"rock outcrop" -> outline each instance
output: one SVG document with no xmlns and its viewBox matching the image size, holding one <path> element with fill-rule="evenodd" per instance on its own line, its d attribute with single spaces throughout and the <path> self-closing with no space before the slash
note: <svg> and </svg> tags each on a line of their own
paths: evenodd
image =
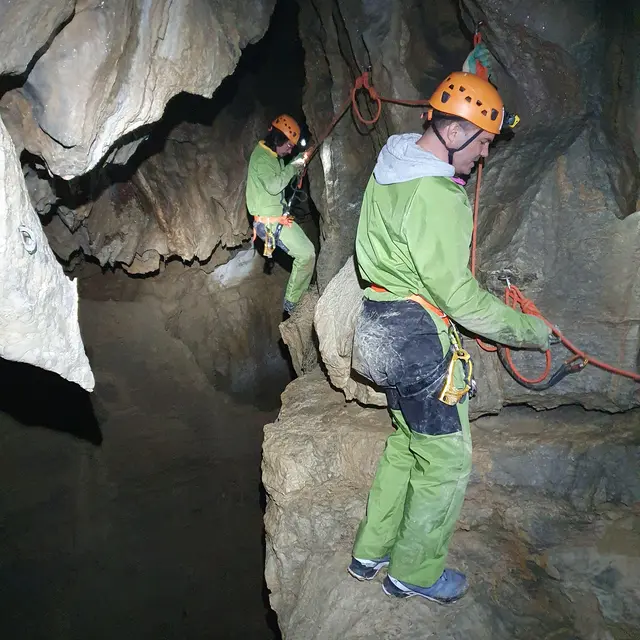
<svg viewBox="0 0 640 640">
<path fill-rule="evenodd" d="M 72 196 L 46 227 L 54 249 L 67 262 L 76 251 L 95 258 L 103 265 L 119 265 L 131 274 L 153 273 L 158 271 L 162 262 L 172 257 L 179 257 L 186 262 L 198 261 L 202 263 L 212 260 L 212 254 L 219 249 L 238 247 L 249 237 L 249 226 L 244 197 L 246 167 L 252 144 L 258 136 L 256 119 L 244 120 L 233 117 L 233 109 L 228 108 L 220 112 L 212 125 L 188 122 L 176 125 L 160 123 L 163 129 L 141 146 L 139 152 L 144 159 L 127 178 L 111 182 L 110 177 L 117 177 L 117 171 L 112 169 L 101 181 L 93 184 L 95 199 L 83 204 Z M 228 259 L 227 251 L 220 251 L 214 262 Z M 245 135 L 238 139 L 238 130 L 244 131 Z M 82 192 L 79 184 L 74 193 Z M 159 154 L 151 152 L 161 147 Z"/>
<path fill-rule="evenodd" d="M 34 56 L 46 48 L 47 43 L 73 14 L 77 0 L 41 0 L 37 2 L 3 2 L 0 8 L 0 23 L 3 27 L 0 37 L 0 50 L 3 54 L 0 63 L 0 75 L 9 74 L 16 75 L 24 72 L 32 61 Z"/>
<path fill-rule="evenodd" d="M 0 85 L 1 112 L 24 166 L 24 174 L 34 206 L 47 225 L 47 235 L 58 257 L 70 263 L 78 253 L 93 256 L 103 265 L 122 265 L 132 274 L 158 273 L 164 260 L 174 257 L 207 263 L 210 271 L 230 256 L 211 256 L 217 247 L 239 247 L 248 236 L 243 180 L 250 148 L 258 136 L 255 124 L 264 114 L 253 93 L 227 91 L 203 108 L 192 95 L 190 111 L 166 120 L 149 135 L 171 98 L 184 92 L 209 98 L 236 66 L 243 47 L 265 35 L 275 0 L 254 3 L 249 13 L 224 0 L 179 2 L 124 0 L 49 1 L 5 4 L 0 11 L 4 28 L 0 48 L 4 53 L 0 73 L 14 74 Z M 21 310 L 16 295 L 4 307 L 14 332 L 23 313 L 31 321 L 38 314 L 38 331 L 48 331 L 64 308 L 60 331 L 51 328 L 52 351 L 4 349 L 4 355 L 56 370 L 90 388 L 93 383 L 90 374 L 64 369 L 88 367 L 81 345 L 63 343 L 76 317 L 75 289 L 55 264 L 56 277 L 42 287 L 52 301 L 64 302 L 47 312 L 45 297 Z M 54 260 L 37 217 L 27 223 L 44 256 Z M 6 185 L 9 194 L 25 194 L 22 176 L 16 185 Z M 225 111 L 230 94 L 242 104 Z M 148 162 L 129 162 L 137 151 Z M 203 110 L 208 112 L 206 121 L 200 122 Z M 26 275 L 15 269 L 17 280 Z M 28 332 L 24 339 L 33 342 L 33 336 Z M 19 215 L 29 206 L 22 202 Z M 14 335 L 8 342 L 18 345 Z M 80 336 L 76 325 L 74 339 Z"/>
<path fill-rule="evenodd" d="M 77 284 L 67 278 L 50 248 L 37 215 L 31 206 L 14 145 L 4 125 L 0 119 L 0 201 L 2 205 L 0 220 L 0 269 L 3 273 L 0 285 L 0 356 L 7 359 L 35 365 L 57 373 L 91 391 L 95 381 L 84 349 L 78 323 L 78 303 Z"/>
<path fill-rule="evenodd" d="M 25 146 L 30 152 L 43 158 L 50 172 L 67 179 L 84 174 L 106 159 L 111 159 L 117 150 L 148 132 L 143 129 L 160 118 L 169 99 L 182 91 L 209 97 L 237 64 L 242 47 L 264 35 L 274 4 L 273 0 L 255 3 L 250 12 L 239 11 L 234 3 L 223 0 L 212 2 L 197 0 L 176 3 L 163 0 L 144 2 L 137 0 L 84 0 L 76 4 L 74 16 L 56 36 L 34 65 L 20 91 L 28 104 L 28 110 L 23 108 L 23 138 Z"/>
<path fill-rule="evenodd" d="M 638 516 L 640 444 L 637 412 L 613 417 L 572 408 L 545 414 L 522 408 L 506 410 L 501 416 L 481 419 L 473 423 L 474 467 L 462 515 L 452 542 L 449 563 L 467 572 L 473 587 L 460 603 L 446 608 L 419 600 L 398 601 L 383 594 L 379 578 L 371 583 L 359 583 L 346 573 L 356 526 L 364 513 L 366 497 L 378 458 L 391 427 L 387 411 L 345 402 L 341 393 L 331 390 L 319 369 L 291 383 L 283 395 L 283 405 L 278 421 L 265 427 L 263 479 L 269 498 L 265 520 L 267 541 L 266 577 L 272 605 L 286 640 L 364 639 L 449 640 L 460 638 L 503 640 L 557 637 L 609 640 L 640 635 L 640 577 Z"/>
</svg>

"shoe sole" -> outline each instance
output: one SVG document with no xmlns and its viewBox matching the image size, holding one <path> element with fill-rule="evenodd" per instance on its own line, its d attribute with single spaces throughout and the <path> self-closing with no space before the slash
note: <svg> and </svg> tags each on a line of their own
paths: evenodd
<svg viewBox="0 0 640 640">
<path fill-rule="evenodd" d="M 428 596 L 427 595 L 412 591 L 404 591 L 396 588 L 392 591 L 387 590 L 387 585 L 383 582 L 382 589 L 386 595 L 402 599 L 404 599 L 416 596 L 440 604 L 451 604 L 461 599 L 468 592 L 468 588 L 462 593 L 450 599 L 441 599 Z"/>
<path fill-rule="evenodd" d="M 384 562 L 378 564 L 371 568 L 375 571 L 370 577 L 366 577 L 358 574 L 352 571 L 350 567 L 347 568 L 348 573 L 353 577 L 360 581 L 368 581 L 372 580 L 377 576 L 381 569 L 389 565 L 389 562 Z"/>
</svg>

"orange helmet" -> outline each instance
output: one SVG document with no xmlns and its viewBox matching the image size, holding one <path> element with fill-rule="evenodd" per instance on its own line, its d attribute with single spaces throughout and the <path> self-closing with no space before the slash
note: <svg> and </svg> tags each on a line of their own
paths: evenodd
<svg viewBox="0 0 640 640">
<path fill-rule="evenodd" d="M 453 72 L 438 86 L 430 100 L 430 104 L 432 108 L 443 113 L 463 118 L 489 133 L 499 134 L 503 124 L 504 116 L 504 104 L 497 90 L 486 80 L 472 73 L 462 72 Z"/>
<path fill-rule="evenodd" d="M 282 114 L 272 121 L 272 126 L 282 132 L 286 136 L 289 141 L 295 145 L 297 145 L 300 138 L 301 132 L 300 126 L 298 124 L 292 117 L 286 114 Z"/>
</svg>

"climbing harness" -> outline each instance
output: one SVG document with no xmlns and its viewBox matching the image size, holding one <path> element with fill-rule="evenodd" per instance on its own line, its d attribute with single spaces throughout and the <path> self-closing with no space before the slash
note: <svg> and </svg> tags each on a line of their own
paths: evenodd
<svg viewBox="0 0 640 640">
<path fill-rule="evenodd" d="M 265 229 L 265 236 L 263 252 L 263 256 L 269 260 L 273 260 L 273 255 L 283 227 L 292 227 L 293 221 L 292 208 L 296 200 L 302 201 L 306 196 L 302 189 L 302 184 L 307 168 L 298 176 L 294 176 L 289 185 L 293 190 L 290 198 L 286 201 L 283 190 L 281 197 L 281 202 L 283 209 L 282 215 L 278 217 L 253 216 L 253 226 L 252 245 L 255 245 L 255 241 L 257 237 L 257 224 L 262 223 Z M 274 230 L 273 226 L 274 222 L 276 225 Z"/>
<path fill-rule="evenodd" d="M 253 230 L 252 243 L 255 243 L 257 235 L 257 224 L 262 223 L 265 229 L 265 234 L 263 256 L 270 259 L 276 247 L 279 236 L 283 226 L 291 227 L 293 221 L 289 215 L 283 215 L 278 217 L 274 217 L 254 216 L 253 225 Z M 276 226 L 274 230 L 273 227 L 274 222 Z"/>
<path fill-rule="evenodd" d="M 450 359 L 444 384 L 438 396 L 439 401 L 451 406 L 455 405 L 467 395 L 471 398 L 476 395 L 476 383 L 473 377 L 473 366 L 470 354 L 464 349 L 460 335 L 455 325 L 444 312 L 421 296 L 417 294 L 413 294 L 403 299 L 415 302 L 442 320 L 447 328 L 450 345 Z M 462 367 L 464 381 L 462 387 L 457 387 L 455 381 L 455 366 L 458 361 Z M 370 288 L 375 292 L 384 293 L 388 292 L 385 288 L 371 283 Z"/>
</svg>

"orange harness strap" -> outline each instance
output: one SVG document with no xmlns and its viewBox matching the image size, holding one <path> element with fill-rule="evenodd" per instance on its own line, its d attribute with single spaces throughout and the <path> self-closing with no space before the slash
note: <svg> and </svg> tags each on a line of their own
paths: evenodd
<svg viewBox="0 0 640 640">
<path fill-rule="evenodd" d="M 429 311 L 441 318 L 447 327 L 451 326 L 451 321 L 447 315 L 437 307 L 418 294 L 413 294 L 405 298 L 405 299 L 413 301 L 421 305 L 424 309 Z M 369 285 L 374 292 L 383 293 L 388 293 L 388 290 L 378 285 L 373 284 Z"/>
<path fill-rule="evenodd" d="M 293 222 L 293 220 L 291 216 L 282 215 L 277 217 L 259 216 L 253 216 L 254 223 L 271 224 L 280 224 L 284 226 L 291 227 Z M 256 229 L 254 224 L 252 242 L 255 242 L 257 235 Z"/>
</svg>

